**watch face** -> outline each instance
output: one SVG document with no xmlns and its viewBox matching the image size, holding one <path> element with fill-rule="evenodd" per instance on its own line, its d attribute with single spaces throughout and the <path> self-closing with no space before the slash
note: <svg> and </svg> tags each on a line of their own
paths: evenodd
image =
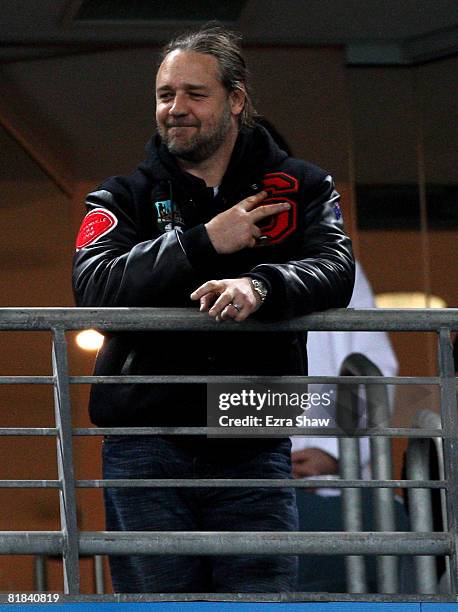
<svg viewBox="0 0 458 612">
<path fill-rule="evenodd" d="M 252 279 L 252 282 L 254 290 L 260 295 L 262 302 L 266 298 L 267 294 L 267 289 L 262 282 L 257 280 L 258 279 Z"/>
</svg>

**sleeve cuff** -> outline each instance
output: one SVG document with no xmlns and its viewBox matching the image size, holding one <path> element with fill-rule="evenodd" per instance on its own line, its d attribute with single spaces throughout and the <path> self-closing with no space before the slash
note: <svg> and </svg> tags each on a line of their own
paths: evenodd
<svg viewBox="0 0 458 612">
<path fill-rule="evenodd" d="M 180 235 L 180 241 L 185 252 L 192 266 L 197 270 L 213 268 L 216 263 L 219 256 L 213 245 L 203 224 L 201 224 L 186 231 Z"/>
<path fill-rule="evenodd" d="M 268 292 L 265 300 L 259 309 L 252 316 L 262 321 L 274 321 L 281 318 L 281 308 L 279 308 L 282 299 L 284 299 L 284 289 L 281 283 L 272 282 L 272 275 L 252 271 L 241 275 L 241 276 L 260 280 L 266 285 Z"/>
</svg>

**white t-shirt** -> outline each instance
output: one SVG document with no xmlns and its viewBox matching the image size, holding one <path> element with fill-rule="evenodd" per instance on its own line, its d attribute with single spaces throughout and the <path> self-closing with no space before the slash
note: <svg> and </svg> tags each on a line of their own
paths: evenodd
<svg viewBox="0 0 458 612">
<path fill-rule="evenodd" d="M 339 375 L 340 368 L 345 358 L 352 353 L 362 353 L 372 361 L 381 371 L 384 376 L 396 376 L 398 369 L 398 363 L 387 333 L 383 332 L 317 332 L 313 331 L 308 334 L 307 348 L 308 358 L 308 371 L 310 376 L 335 376 Z M 356 273 L 354 290 L 349 306 L 355 308 L 374 308 L 375 304 L 372 290 L 360 264 L 356 261 Z M 338 440 L 334 437 L 292 437 L 292 452 L 306 448 L 319 448 L 338 458 Z M 335 403 L 336 389 L 335 385 L 311 385 L 308 392 L 329 393 L 331 404 L 325 408 L 314 408 L 313 417 L 327 416 L 331 418 L 330 427 L 335 427 Z M 367 439 L 361 439 L 361 461 L 363 472 L 367 474 L 369 461 L 369 444 Z"/>
</svg>

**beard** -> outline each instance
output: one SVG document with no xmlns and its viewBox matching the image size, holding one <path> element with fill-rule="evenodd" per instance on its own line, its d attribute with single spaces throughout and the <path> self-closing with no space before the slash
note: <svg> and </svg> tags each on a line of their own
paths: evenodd
<svg viewBox="0 0 458 612">
<path fill-rule="evenodd" d="M 193 127 L 197 128 L 197 132 L 185 140 L 177 138 L 173 133 L 170 133 L 170 128 L 191 125 L 184 121 L 180 123 L 179 119 L 167 126 L 162 126 L 158 124 L 157 128 L 162 140 L 171 154 L 178 158 L 191 162 L 198 163 L 210 158 L 221 146 L 224 142 L 231 126 L 231 114 L 229 105 L 225 105 L 224 111 L 219 119 L 215 122 L 209 125 L 205 131 L 201 131 L 201 123 L 192 124 Z"/>
</svg>

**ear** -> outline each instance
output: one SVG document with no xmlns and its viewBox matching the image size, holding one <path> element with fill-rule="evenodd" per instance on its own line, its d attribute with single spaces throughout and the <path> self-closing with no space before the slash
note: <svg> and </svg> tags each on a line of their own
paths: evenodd
<svg viewBox="0 0 458 612">
<path fill-rule="evenodd" d="M 246 98 L 246 94 L 243 89 L 237 88 L 230 93 L 229 98 L 231 109 L 232 114 L 236 116 L 240 115 L 242 112 L 245 104 Z"/>
</svg>

